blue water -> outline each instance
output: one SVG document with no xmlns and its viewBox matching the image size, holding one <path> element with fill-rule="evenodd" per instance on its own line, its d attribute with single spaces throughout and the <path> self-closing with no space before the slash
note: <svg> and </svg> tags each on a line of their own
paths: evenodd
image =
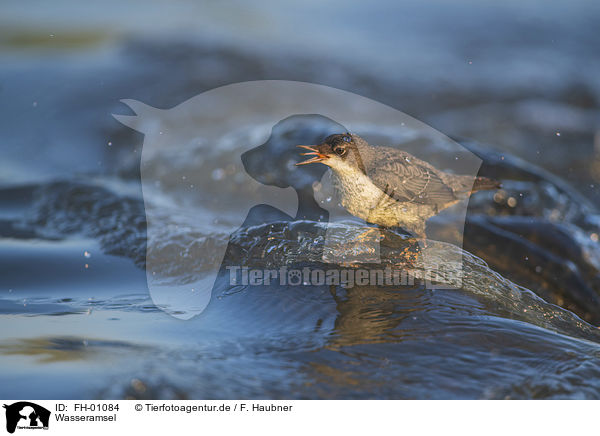
<svg viewBox="0 0 600 436">
<path fill-rule="evenodd" d="M 592 1 L 558 2 L 382 2 L 372 3 L 262 2 L 258 5 L 154 1 L 86 3 L 63 1 L 26 3 L 3 1 L 0 23 L 0 329 L 0 397 L 11 398 L 598 398 L 600 390 L 600 338 L 597 330 L 598 214 L 598 116 L 600 112 L 598 5 Z M 129 97 L 160 108 L 170 108 L 206 90 L 229 83 L 264 79 L 300 80 L 328 85 L 379 100 L 430 124 L 442 132 L 501 150 L 509 164 L 487 166 L 519 200 L 517 208 L 484 196 L 472 204 L 472 243 L 463 247 L 478 257 L 467 257 L 472 281 L 459 290 L 429 290 L 419 285 L 403 288 L 356 287 L 346 291 L 315 287 L 251 287 L 231 289 L 223 282 L 203 314 L 184 322 L 156 308 L 149 295 L 144 268 L 145 218 L 138 170 L 144 136 L 118 123 L 111 114 L 130 112 L 118 101 Z M 545 229 L 552 225 L 568 236 L 550 240 Z M 214 160 L 226 159 L 232 149 L 216 149 Z M 293 240 L 281 240 L 281 247 L 295 247 Z M 231 186 L 232 203 L 242 200 Z M 215 224 L 213 233 L 221 235 L 223 224 Z M 183 244 L 194 235 L 183 233 Z"/>
</svg>

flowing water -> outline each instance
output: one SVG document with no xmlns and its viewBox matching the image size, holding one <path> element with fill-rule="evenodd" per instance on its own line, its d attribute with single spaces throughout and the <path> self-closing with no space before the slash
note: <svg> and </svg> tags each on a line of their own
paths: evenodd
<svg viewBox="0 0 600 436">
<path fill-rule="evenodd" d="M 88 30 L 63 22 L 64 1 L 52 15 L 24 18 L 19 2 L 8 2 L 4 20 L 22 25 L 1 25 L 0 106 L 0 327 L 0 397 L 13 398 L 600 398 L 600 248 L 600 216 L 597 207 L 599 101 L 597 36 L 592 24 L 598 16 L 597 6 L 585 1 L 546 7 L 533 1 L 495 6 L 462 0 L 452 7 L 429 8 L 408 1 L 398 23 L 381 7 L 331 5 L 328 14 L 313 14 L 297 5 L 296 18 L 306 23 L 274 49 L 272 39 L 291 27 L 287 14 L 274 2 L 236 16 L 215 5 L 200 11 L 186 1 L 172 7 L 164 20 L 145 9 L 134 24 L 126 15 L 137 12 L 117 5 L 95 16 L 85 8 L 76 12 Z M 118 100 L 132 97 L 157 107 L 170 108 L 201 92 L 223 84 L 260 79 L 286 79 L 322 83 L 361 94 L 403 110 L 460 141 L 483 160 L 481 173 L 503 181 L 503 190 L 472 197 L 462 245 L 443 230 L 455 217 L 451 213 L 432 221 L 432 233 L 431 252 L 441 260 L 451 255 L 462 259 L 463 280 L 456 289 L 428 289 L 415 267 L 415 283 L 397 286 L 231 285 L 223 266 L 239 264 L 267 270 L 281 265 L 323 267 L 325 225 L 314 212 L 320 206 L 304 196 L 321 174 L 316 169 L 294 174 L 286 163 L 298 152 L 292 148 L 300 136 L 319 135 L 311 120 L 285 124 L 270 138 L 270 167 L 262 158 L 240 161 L 244 146 L 226 141 L 211 144 L 210 163 L 224 171 L 195 174 L 200 191 L 178 192 L 168 186 L 142 194 L 139 169 L 144 137 L 114 120 L 111 113 L 130 113 Z M 183 282 L 195 279 L 179 268 L 197 251 L 205 255 L 191 270 L 199 272 L 221 266 L 207 309 L 189 320 L 177 319 L 156 306 L 149 293 L 145 268 L 152 259 L 161 259 L 163 271 Z M 220 205 L 197 205 L 198 196 L 226 195 L 233 205 L 254 198 L 240 183 L 240 176 L 249 172 L 271 182 L 292 173 L 300 210 L 296 217 L 260 207 L 251 210 L 240 228 Z M 155 214 L 159 228 L 174 229 L 148 242 L 146 213 L 174 195 L 189 206 L 188 215 L 215 218 L 209 227 L 195 228 L 184 215 Z M 381 252 L 382 265 L 405 266 L 411 240 L 390 232 Z M 178 175 L 198 166 L 191 156 L 171 156 L 168 164 Z M 364 128 L 394 144 L 406 140 L 396 129 Z M 351 221 L 338 223 L 340 245 L 352 231 Z M 424 150 L 436 154 L 436 145 L 422 138 L 409 139 Z M 225 261 L 207 254 L 225 249 Z M 197 13 L 200 25 L 188 17 Z"/>
</svg>

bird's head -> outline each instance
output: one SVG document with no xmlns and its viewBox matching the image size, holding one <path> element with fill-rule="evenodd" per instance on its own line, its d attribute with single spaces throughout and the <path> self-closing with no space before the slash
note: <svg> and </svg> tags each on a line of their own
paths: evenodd
<svg viewBox="0 0 600 436">
<path fill-rule="evenodd" d="M 364 169 L 361 157 L 361 152 L 364 152 L 368 146 L 367 142 L 359 136 L 354 134 L 347 133 L 343 134 L 336 134 L 328 136 L 320 145 L 299 145 L 297 146 L 310 151 L 301 154 L 305 156 L 313 156 L 305 161 L 297 163 L 296 165 L 303 165 L 313 163 L 322 163 L 335 169 L 345 167 L 352 167 Z"/>
</svg>

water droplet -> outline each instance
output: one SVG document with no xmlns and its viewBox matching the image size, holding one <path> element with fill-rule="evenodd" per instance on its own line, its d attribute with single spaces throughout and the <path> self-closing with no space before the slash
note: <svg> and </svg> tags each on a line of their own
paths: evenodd
<svg viewBox="0 0 600 436">
<path fill-rule="evenodd" d="M 223 179 L 225 175 L 225 171 L 221 168 L 216 168 L 218 169 L 213 170 L 211 174 L 212 179 L 215 180 L 221 180 Z"/>
<path fill-rule="evenodd" d="M 493 198 L 496 203 L 500 203 L 504 201 L 506 197 L 506 192 L 503 190 L 499 190 L 494 194 Z"/>
</svg>

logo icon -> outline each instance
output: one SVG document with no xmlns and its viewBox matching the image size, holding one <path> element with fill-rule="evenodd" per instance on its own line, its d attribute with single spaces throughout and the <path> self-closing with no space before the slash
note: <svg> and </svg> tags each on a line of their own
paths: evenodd
<svg viewBox="0 0 600 436">
<path fill-rule="evenodd" d="M 6 428 L 9 433 L 14 433 L 16 428 L 23 429 L 48 429 L 50 416 L 51 412 L 43 407 L 31 402 L 22 401 L 7 405 L 2 405 L 6 410 Z"/>
</svg>

